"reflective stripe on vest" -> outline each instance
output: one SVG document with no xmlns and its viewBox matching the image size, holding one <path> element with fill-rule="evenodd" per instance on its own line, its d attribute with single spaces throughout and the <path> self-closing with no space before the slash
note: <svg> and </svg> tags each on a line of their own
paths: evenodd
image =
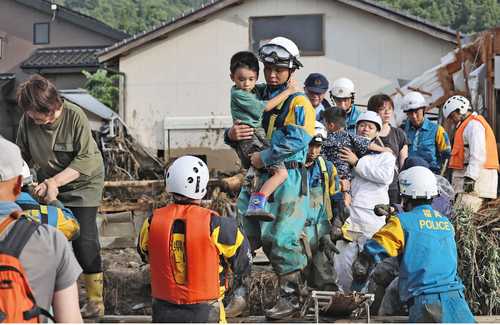
<svg viewBox="0 0 500 325">
<path fill-rule="evenodd" d="M 472 114 L 462 122 L 455 133 L 453 148 L 449 162 L 449 168 L 456 169 L 464 169 L 465 162 L 464 161 L 465 155 L 463 134 L 466 127 L 470 121 L 475 120 L 481 123 L 485 130 L 486 142 L 486 159 L 483 167 L 486 169 L 494 169 L 498 170 L 499 168 L 498 154 L 496 140 L 493 131 L 487 121 L 480 115 Z"/>
<path fill-rule="evenodd" d="M 332 205 L 331 207 L 330 194 L 330 182 L 327 168 L 326 163 L 323 158 L 324 157 L 319 156 L 318 159 L 321 172 L 323 176 L 324 184 L 324 191 L 323 196 L 324 204 L 327 214 L 329 222 L 330 220 L 331 222 L 333 218 Z"/>
<path fill-rule="evenodd" d="M 193 304 L 218 299 L 220 295 L 219 264 L 219 253 L 211 238 L 210 224 L 211 216 L 216 214 L 212 211 L 195 205 L 187 205 L 171 204 L 163 208 L 154 211 L 149 232 L 148 250 L 150 256 L 152 292 L 154 298 L 177 304 Z M 185 277 L 179 276 L 179 254 L 174 250 L 173 243 L 177 236 L 173 236 L 173 226 L 175 221 L 182 221 L 185 225 L 184 247 L 185 265 Z"/>
</svg>

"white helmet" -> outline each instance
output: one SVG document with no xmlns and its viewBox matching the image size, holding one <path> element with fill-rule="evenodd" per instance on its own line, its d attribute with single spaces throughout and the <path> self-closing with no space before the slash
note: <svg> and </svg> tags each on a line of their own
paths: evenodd
<svg viewBox="0 0 500 325">
<path fill-rule="evenodd" d="M 412 91 L 407 94 L 403 97 L 403 111 L 406 112 L 427 106 L 426 101 L 422 94 L 419 92 Z"/>
<path fill-rule="evenodd" d="M 360 115 L 356 122 L 356 126 L 362 121 L 368 121 L 376 124 L 378 131 L 380 132 L 381 129 L 383 124 L 380 116 L 376 113 L 372 111 L 366 111 Z"/>
<path fill-rule="evenodd" d="M 22 172 L 23 182 L 23 186 L 31 184 L 33 181 L 33 175 L 32 177 L 31 171 L 27 163 L 23 160 Z"/>
<path fill-rule="evenodd" d="M 471 109 L 470 103 L 468 99 L 462 96 L 456 95 L 449 98 L 448 98 L 443 107 L 443 114 L 445 119 L 449 117 L 451 113 L 457 110 L 459 110 L 459 114 L 463 115 L 463 114 L 467 113 L 467 111 Z"/>
<path fill-rule="evenodd" d="M 310 140 L 316 142 L 320 143 L 324 141 L 327 137 L 327 131 L 325 127 L 321 122 L 317 121 L 315 121 L 315 133 L 312 140 Z"/>
<path fill-rule="evenodd" d="M 258 55 L 260 60 L 264 63 L 268 63 L 279 66 L 286 67 L 290 69 L 297 69 L 303 66 L 298 59 L 300 55 L 299 50 L 297 46 L 294 42 L 287 38 L 283 37 L 275 37 L 270 41 L 259 48 Z"/>
<path fill-rule="evenodd" d="M 340 78 L 338 79 L 337 79 L 333 82 L 331 92 L 331 96 L 338 98 L 351 98 L 355 91 L 354 84 L 350 79 L 346 78 Z"/>
<path fill-rule="evenodd" d="M 431 199 L 438 195 L 438 190 L 437 181 L 435 175 L 428 168 L 420 166 L 415 166 L 401 172 L 399 176 L 400 191 L 401 195 L 409 197 L 413 199 Z"/>
<path fill-rule="evenodd" d="M 207 165 L 199 158 L 192 156 L 182 156 L 175 160 L 169 168 L 166 174 L 166 188 L 167 192 L 181 195 L 193 199 L 201 199 L 207 194 L 207 186 L 209 179 L 209 171 Z"/>
</svg>

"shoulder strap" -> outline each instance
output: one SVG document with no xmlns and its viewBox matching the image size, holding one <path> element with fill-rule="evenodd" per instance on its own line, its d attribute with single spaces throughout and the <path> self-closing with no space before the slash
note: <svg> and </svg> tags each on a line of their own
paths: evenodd
<svg viewBox="0 0 500 325">
<path fill-rule="evenodd" d="M 269 122 L 266 134 L 266 138 L 271 139 L 276 123 L 279 126 L 284 123 L 284 118 L 281 116 L 283 112 L 282 109 L 283 107 L 287 107 L 290 102 L 296 97 L 296 94 L 292 94 L 283 101 L 275 108 L 271 111 L 271 115 L 269 119 Z"/>
<path fill-rule="evenodd" d="M 328 218 L 329 222 L 333 220 L 333 215 L 331 203 L 330 198 L 330 182 L 327 168 L 326 163 L 323 157 L 319 156 L 318 159 L 320 167 L 321 172 L 323 176 L 324 184 L 324 188 L 323 195 L 324 203 Z"/>
<path fill-rule="evenodd" d="M 5 238 L 5 239 L 0 242 L 0 251 L 18 258 L 24 247 L 33 234 L 38 228 L 38 224 L 29 220 L 29 219 L 23 216 L 13 220 L 11 222 L 15 220 L 15 224 L 14 225 Z M 6 226 L 5 228 L 1 230 L 5 230 Z"/>
</svg>

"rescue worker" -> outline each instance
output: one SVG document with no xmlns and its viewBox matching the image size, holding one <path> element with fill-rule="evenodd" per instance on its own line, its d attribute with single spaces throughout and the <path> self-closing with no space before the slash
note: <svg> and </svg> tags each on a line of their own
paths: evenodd
<svg viewBox="0 0 500 325">
<path fill-rule="evenodd" d="M 20 147 L 24 160 L 32 166 L 37 166 L 37 175 L 39 183 L 33 190 L 34 195 L 43 200 L 50 191 L 58 190 L 60 201 L 73 212 L 80 225 L 80 236 L 72 244 L 75 255 L 83 270 L 83 276 L 88 299 L 81 311 L 83 317 L 103 317 L 105 310 L 103 296 L 103 272 L 96 218 L 98 206 L 100 205 L 104 183 L 104 166 L 102 156 L 92 134 L 88 119 L 80 107 L 60 97 L 56 88 L 49 80 L 39 75 L 33 75 L 18 87 L 17 94 L 17 101 L 20 108 L 24 110 L 19 126 L 16 143 Z"/>
<path fill-rule="evenodd" d="M 156 323 L 220 322 L 225 323 L 224 307 L 221 302 L 224 295 L 227 269 L 231 269 L 237 281 L 249 273 L 251 258 L 248 242 L 234 219 L 219 216 L 213 211 L 200 206 L 202 198 L 207 194 L 207 186 L 209 178 L 209 169 L 201 159 L 191 156 L 184 156 L 175 160 L 166 173 L 166 190 L 173 195 L 174 203 L 155 210 L 150 218 L 145 221 L 140 232 L 137 249 L 143 261 L 150 264 L 153 305 L 152 321 Z"/>
<path fill-rule="evenodd" d="M 310 140 L 314 134 L 315 112 L 307 97 L 302 93 L 295 93 L 274 109 L 263 114 L 263 126 L 271 143 L 271 147 L 252 155 L 251 160 L 254 168 L 261 168 L 284 160 L 288 173 L 288 178 L 274 193 L 273 202 L 268 202 L 269 209 L 277 218 L 272 222 L 258 222 L 244 218 L 240 218 L 253 250 L 262 247 L 279 279 L 280 284 L 279 297 L 276 305 L 265 313 L 269 319 L 283 319 L 299 311 L 299 288 L 302 284 L 301 271 L 307 266 L 307 258 L 300 242 L 300 237 L 305 225 L 309 203 L 309 197 L 307 181 L 307 171 L 304 166 Z M 264 93 L 264 100 L 274 97 L 286 88 L 287 82 L 296 70 L 302 66 L 299 60 L 299 50 L 292 41 L 283 37 L 277 37 L 259 48 L 259 58 L 264 64 L 264 74 L 266 82 Z M 230 145 L 236 141 L 250 139 L 254 129 L 244 125 L 236 124 L 227 131 L 225 141 Z M 237 203 L 238 215 L 243 216 L 248 206 L 251 190 L 248 185 L 242 187 Z M 270 176 L 266 173 L 261 173 L 258 181 L 263 182 Z"/>
<path fill-rule="evenodd" d="M 388 189 L 393 180 L 394 168 L 396 161 L 394 154 L 387 152 L 369 154 L 359 157 L 349 149 L 341 149 L 341 158 L 349 163 L 353 168 L 354 175 L 351 186 L 352 201 L 349 207 L 349 217 L 346 222 L 349 228 L 348 233 L 352 241 L 341 240 L 337 242 L 337 248 L 340 253 L 335 256 L 335 267 L 338 278 L 338 285 L 345 292 L 349 292 L 353 289 L 360 290 L 353 281 L 351 270 L 352 263 L 362 249 L 364 242 L 369 238 L 385 224 L 385 218 L 374 213 L 373 208 L 378 204 L 389 204 L 389 198 Z M 357 134 L 381 145 L 378 135 L 382 127 L 382 121 L 379 115 L 372 111 L 367 111 L 360 116 L 357 123 Z"/>
<path fill-rule="evenodd" d="M 326 93 L 329 88 L 329 83 L 326 77 L 319 73 L 311 73 L 306 79 L 304 83 L 304 89 L 306 94 L 315 110 L 316 114 L 316 121 L 322 122 L 323 119 L 322 114 L 325 109 L 331 107 L 330 103 L 325 98 Z"/>
<path fill-rule="evenodd" d="M 304 232 L 308 242 L 303 245 L 310 245 L 306 250 L 311 255 L 307 257 L 310 259 L 309 265 L 306 269 L 306 276 L 308 285 L 318 290 L 334 291 L 338 289 L 333 267 L 333 255 L 336 251 L 335 246 L 330 237 L 330 232 L 332 227 L 336 227 L 335 231 L 341 231 L 343 223 L 339 218 L 333 215 L 332 202 L 333 196 L 340 191 L 340 179 L 337 174 L 335 166 L 320 155 L 322 143 L 327 138 L 327 131 L 323 124 L 316 122 L 315 131 L 316 134 L 311 141 L 309 145 L 309 149 L 305 164 L 308 171 L 308 175 L 310 196 L 310 207 Z"/>
<path fill-rule="evenodd" d="M 469 100 L 462 96 L 452 96 L 445 103 L 443 107 L 443 114 L 446 119 L 450 120 L 456 127 L 454 138 L 453 147 L 449 164 L 449 168 L 453 169 L 452 178 L 452 185 L 456 193 L 473 193 L 481 198 L 488 199 L 494 199 L 497 197 L 498 175 L 499 164 L 496 140 L 492 129 L 484 117 L 472 111 Z"/>
<path fill-rule="evenodd" d="M 403 124 L 402 128 L 405 132 L 409 143 L 408 157 L 418 156 L 426 160 L 429 164 L 431 169 L 434 173 L 439 174 L 443 164 L 450 155 L 451 148 L 448 135 L 442 126 L 430 121 L 429 119 L 425 117 L 426 103 L 425 99 L 421 93 L 413 91 L 405 95 L 403 99 L 403 111 L 407 114 L 408 120 Z"/>
<path fill-rule="evenodd" d="M 432 208 L 431 204 L 432 198 L 439 194 L 436 179 L 431 171 L 425 167 L 417 166 L 401 172 L 399 178 L 404 212 L 389 216 L 386 225 L 375 234 L 364 246 L 363 251 L 353 265 L 353 273 L 357 281 L 365 281 L 373 265 L 390 256 L 399 256 L 400 262 L 400 270 L 399 291 L 401 300 L 409 305 L 409 323 L 426 322 L 474 323 L 474 318 L 464 298 L 464 287 L 457 271 L 457 249 L 454 237 L 454 229 L 448 218 Z"/>
<path fill-rule="evenodd" d="M 32 187 L 32 182 L 33 178 L 26 162 L 23 162 L 22 174 L 23 178 L 23 184 L 22 191 L 16 199 L 15 203 L 23 210 L 25 214 L 35 221 L 42 224 L 47 224 L 61 231 L 69 241 L 76 239 L 79 235 L 79 226 L 78 222 L 71 211 L 62 204 L 57 198 L 58 193 L 57 188 L 51 188 L 51 190 L 47 192 L 46 198 L 47 204 L 41 204 L 32 197 L 29 192 L 29 188 Z"/>
<path fill-rule="evenodd" d="M 330 97 L 334 106 L 342 108 L 346 113 L 346 130 L 352 134 L 356 134 L 356 123 L 359 117 L 363 112 L 362 110 L 357 107 L 354 103 L 355 93 L 355 88 L 353 83 L 350 79 L 346 78 L 339 78 L 333 82 L 332 88 L 330 91 Z"/>
</svg>

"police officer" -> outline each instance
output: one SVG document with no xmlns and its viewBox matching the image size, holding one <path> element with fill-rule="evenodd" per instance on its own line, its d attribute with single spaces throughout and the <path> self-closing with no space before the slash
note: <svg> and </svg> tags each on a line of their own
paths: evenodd
<svg viewBox="0 0 500 325">
<path fill-rule="evenodd" d="M 350 79 L 346 78 L 339 78 L 333 82 L 332 88 L 330 91 L 330 97 L 335 106 L 342 108 L 346 113 L 346 130 L 352 134 L 356 134 L 356 123 L 359 117 L 363 112 L 354 103 L 355 94 L 355 90 L 354 83 Z"/>
<path fill-rule="evenodd" d="M 340 179 L 337 174 L 337 170 L 333 164 L 320 155 L 322 144 L 327 136 L 326 128 L 320 122 L 316 122 L 315 135 L 309 145 L 309 149 L 305 165 L 308 171 L 308 176 L 310 196 L 310 207 L 304 232 L 307 238 L 311 256 L 309 265 L 306 271 L 306 276 L 308 281 L 308 285 L 319 290 L 333 291 L 338 289 L 336 282 L 335 270 L 333 268 L 333 254 L 336 253 L 336 248 L 330 237 L 330 233 L 332 226 L 341 229 L 343 223 L 339 220 L 333 214 L 331 201 L 334 195 L 340 191 Z"/>
<path fill-rule="evenodd" d="M 373 265 L 390 256 L 400 256 L 400 269 L 399 292 L 401 300 L 409 305 L 409 323 L 426 322 L 474 323 L 474 318 L 464 298 L 463 285 L 457 271 L 457 249 L 454 237 L 454 229 L 448 218 L 431 207 L 432 198 L 439 194 L 436 179 L 430 170 L 424 167 L 416 166 L 401 172 L 399 178 L 404 212 L 389 216 L 386 225 L 377 232 L 364 246 L 364 250 L 353 264 L 353 275 L 357 281 L 365 281 Z"/>
<path fill-rule="evenodd" d="M 253 154 L 251 158 L 252 165 L 257 169 L 279 162 L 284 162 L 288 172 L 288 178 L 274 193 L 274 201 L 268 203 L 269 211 L 276 216 L 276 220 L 271 222 L 258 222 L 244 218 L 240 218 L 253 250 L 262 247 L 279 278 L 280 286 L 278 303 L 264 314 L 270 319 L 283 319 L 299 311 L 300 286 L 303 282 L 301 272 L 307 266 L 307 258 L 300 243 L 301 234 L 305 226 L 309 204 L 307 180 L 307 172 L 304 166 L 310 140 L 314 134 L 315 112 L 310 102 L 303 93 L 294 93 L 277 107 L 263 115 L 263 126 L 271 143 L 270 148 Z M 264 73 L 266 84 L 263 99 L 269 99 L 284 91 L 295 70 L 301 67 L 298 48 L 289 38 L 277 37 L 259 48 L 259 58 L 264 65 Z M 249 139 L 253 131 L 250 127 L 243 125 L 234 125 L 227 133 L 226 143 L 234 145 L 234 141 Z M 243 186 L 237 202 L 238 215 L 243 216 L 248 206 L 251 190 L 248 186 Z M 270 176 L 266 173 L 261 173 L 258 181 L 263 182 Z"/>
<path fill-rule="evenodd" d="M 450 159 L 449 168 L 453 169 L 452 180 L 452 184 L 456 193 L 469 193 L 474 192 L 479 198 L 495 199 L 497 196 L 498 174 L 499 164 L 496 140 L 493 130 L 486 120 L 475 112 L 472 112 L 469 100 L 462 96 L 452 96 L 445 103 L 443 107 L 444 117 L 452 122 L 457 128 L 454 137 L 453 148 Z"/>
<path fill-rule="evenodd" d="M 311 73 L 306 79 L 304 83 L 304 87 L 305 93 L 309 99 L 316 112 L 316 120 L 320 122 L 323 120 L 322 116 L 322 112 L 327 108 L 331 107 L 330 103 L 325 98 L 326 93 L 329 88 L 329 83 L 326 77 L 319 73 Z"/>
<path fill-rule="evenodd" d="M 403 110 L 407 115 L 407 120 L 402 127 L 406 135 L 409 142 L 409 157 L 418 156 L 426 160 L 429 164 L 431 169 L 434 173 L 439 174 L 443 163 L 450 155 L 451 148 L 448 135 L 442 126 L 430 121 L 425 115 L 425 110 L 427 106 L 425 99 L 421 93 L 417 92 L 410 92 L 403 97 Z"/>
</svg>

